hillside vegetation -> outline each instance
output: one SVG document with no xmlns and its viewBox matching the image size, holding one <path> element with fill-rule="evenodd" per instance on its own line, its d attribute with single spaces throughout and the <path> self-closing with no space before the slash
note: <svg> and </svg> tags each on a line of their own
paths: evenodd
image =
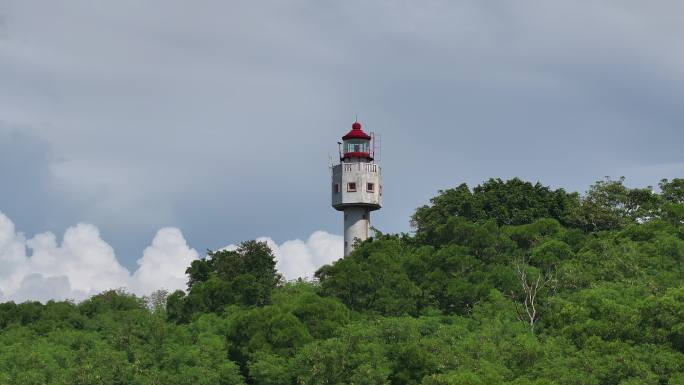
<svg viewBox="0 0 684 385">
<path fill-rule="evenodd" d="M 426 205 L 417 209 L 411 220 L 415 233 L 394 235 L 380 234 L 358 246 L 352 255 L 319 269 L 316 282 L 284 282 L 276 270 L 272 252 L 265 244 L 247 240 L 237 250 L 210 253 L 209 259 L 194 261 L 188 269 L 188 290 L 139 298 L 121 291 L 107 291 L 79 304 L 68 302 L 0 304 L 0 384 L 203 384 L 316 385 L 331 384 L 454 385 L 643 385 L 684 385 L 684 179 L 662 180 L 658 190 L 625 187 L 623 180 L 598 181 L 583 195 L 521 181 L 492 179 L 474 188 L 463 185 L 441 192 Z"/>
</svg>

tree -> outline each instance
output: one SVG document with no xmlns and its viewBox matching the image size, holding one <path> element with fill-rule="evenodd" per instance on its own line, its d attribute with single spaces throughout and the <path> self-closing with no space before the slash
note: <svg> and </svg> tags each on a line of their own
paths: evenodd
<svg viewBox="0 0 684 385">
<path fill-rule="evenodd" d="M 659 184 L 661 191 L 661 195 L 664 200 L 677 204 L 684 204 L 684 178 L 676 178 L 671 181 L 667 179 L 662 179 Z"/>
<path fill-rule="evenodd" d="M 500 179 L 490 179 L 484 183 L 477 186 L 471 191 L 465 183 L 453 189 L 443 190 L 435 197 L 430 200 L 431 205 L 418 208 L 412 218 L 411 223 L 419 236 L 424 236 L 429 240 L 434 230 L 440 225 L 446 223 L 450 217 L 459 217 L 474 222 L 492 219 L 499 225 L 518 225 L 531 223 L 538 219 L 545 218 L 552 218 L 566 224 L 579 204 L 579 196 L 574 193 L 570 194 L 561 189 L 554 190 L 539 183 L 534 184 L 514 178 L 505 182 Z"/>
<path fill-rule="evenodd" d="M 519 320 L 527 324 L 530 330 L 534 332 L 536 324 L 539 319 L 540 313 L 539 308 L 540 304 L 540 300 L 539 296 L 543 290 L 555 284 L 555 279 L 551 270 L 547 270 L 543 271 L 530 267 L 526 259 L 515 262 L 515 268 L 522 291 L 523 300 L 515 302 L 518 306 L 516 308 Z"/>
<path fill-rule="evenodd" d="M 330 265 L 320 268 L 315 275 L 320 281 L 321 291 L 324 295 L 335 296 L 351 309 L 358 311 L 372 311 L 387 315 L 415 314 L 418 308 L 418 302 L 421 294 L 419 289 L 409 278 L 407 273 L 401 265 L 401 240 L 394 239 L 363 243 L 350 255 Z"/>
<path fill-rule="evenodd" d="M 78 305 L 84 315 L 91 317 L 109 311 L 124 311 L 144 309 L 146 305 L 144 300 L 124 291 L 120 289 L 118 290 L 109 290 L 94 296 Z"/>
<path fill-rule="evenodd" d="M 169 319 L 179 322 L 188 322 L 193 314 L 200 312 L 209 312 L 222 313 L 225 306 L 235 304 L 246 306 L 266 306 L 270 301 L 271 293 L 280 281 L 281 277 L 275 269 L 275 258 L 271 250 L 265 242 L 247 241 L 240 244 L 236 250 L 226 250 L 210 252 L 207 259 L 194 261 L 186 271 L 189 277 L 189 290 L 186 296 L 183 292 L 174 292 L 168 299 Z"/>
<path fill-rule="evenodd" d="M 628 188 L 624 184 L 626 178 L 622 177 L 617 180 L 613 180 L 609 178 L 594 183 L 582 198 L 580 207 L 572 222 L 586 231 L 594 231 L 617 230 L 622 228 L 631 223 L 641 222 L 658 216 L 659 196 L 653 192 L 651 188 Z"/>
<path fill-rule="evenodd" d="M 383 345 L 374 342 L 365 341 L 353 336 L 346 335 L 340 338 L 334 338 L 313 343 L 302 348 L 295 358 L 294 367 L 297 379 L 297 384 L 304 385 L 325 385 L 329 384 L 348 385 L 389 385 L 390 365 L 383 353 Z"/>
</svg>

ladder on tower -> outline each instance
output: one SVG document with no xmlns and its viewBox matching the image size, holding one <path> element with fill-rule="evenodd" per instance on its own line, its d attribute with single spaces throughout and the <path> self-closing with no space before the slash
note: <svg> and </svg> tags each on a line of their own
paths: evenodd
<svg viewBox="0 0 684 385">
<path fill-rule="evenodd" d="M 371 135 L 372 145 L 372 153 L 371 155 L 373 159 L 378 163 L 381 159 L 381 136 L 379 133 L 371 132 L 370 135 Z"/>
</svg>

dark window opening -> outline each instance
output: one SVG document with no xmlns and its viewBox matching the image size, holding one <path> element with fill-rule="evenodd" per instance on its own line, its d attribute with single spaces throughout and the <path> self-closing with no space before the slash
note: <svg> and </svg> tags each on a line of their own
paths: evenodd
<svg viewBox="0 0 684 385">
<path fill-rule="evenodd" d="M 355 192 L 356 190 L 356 183 L 352 182 L 350 183 L 348 183 L 348 192 Z"/>
<path fill-rule="evenodd" d="M 334 183 L 334 192 L 336 193 L 340 193 L 340 185 L 336 183 L 335 185 Z"/>
<path fill-rule="evenodd" d="M 367 183 L 367 191 L 370 192 L 374 192 L 374 183 Z"/>
</svg>

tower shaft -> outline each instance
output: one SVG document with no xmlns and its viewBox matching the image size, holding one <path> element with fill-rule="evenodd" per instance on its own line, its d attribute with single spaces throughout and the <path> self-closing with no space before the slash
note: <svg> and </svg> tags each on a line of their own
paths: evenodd
<svg viewBox="0 0 684 385">
<path fill-rule="evenodd" d="M 362 241 L 368 239 L 368 236 L 370 224 L 370 211 L 367 207 L 359 206 L 351 206 L 344 208 L 344 256 L 349 255 L 353 249 L 354 244 L 357 240 Z"/>
</svg>

